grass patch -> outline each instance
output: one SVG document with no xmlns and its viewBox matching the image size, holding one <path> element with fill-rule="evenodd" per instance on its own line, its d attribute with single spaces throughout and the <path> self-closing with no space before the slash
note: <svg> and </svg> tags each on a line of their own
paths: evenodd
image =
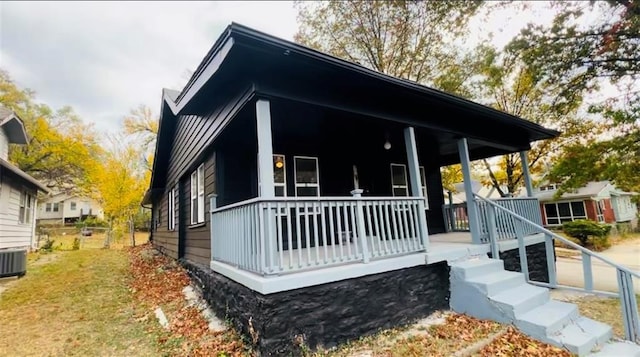
<svg viewBox="0 0 640 357">
<path fill-rule="evenodd" d="M 473 356 L 480 356 L 484 357 L 497 356 L 548 357 L 552 356 L 565 357 L 572 357 L 571 353 L 557 347 L 542 343 L 522 334 L 510 325 L 505 333 L 486 346 Z"/>
<path fill-rule="evenodd" d="M 147 331 L 148 325 L 136 320 L 135 309 L 127 284 L 129 275 L 127 253 L 121 250 L 107 250 L 88 249 L 30 256 L 28 274 L 0 296 L 0 320 L 3 326 L 0 336 L 0 355 L 13 355 L 28 356 L 32 355 L 111 356 L 127 355 L 144 356 L 157 355 L 157 344 L 153 334 Z M 54 256 L 58 256 L 45 264 L 35 263 Z"/>
<path fill-rule="evenodd" d="M 588 296 L 570 301 L 578 305 L 581 314 L 587 317 L 609 325 L 612 327 L 614 335 L 621 338 L 624 338 L 624 331 L 620 301 L 618 298 L 610 298 L 595 296 Z M 636 301 L 640 302 L 640 295 L 636 295 Z M 640 311 L 640 304 L 637 305 Z"/>
</svg>

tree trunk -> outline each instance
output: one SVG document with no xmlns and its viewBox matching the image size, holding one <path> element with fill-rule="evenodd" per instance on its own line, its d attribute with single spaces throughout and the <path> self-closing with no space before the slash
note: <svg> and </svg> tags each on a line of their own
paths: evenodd
<svg viewBox="0 0 640 357">
<path fill-rule="evenodd" d="M 130 232 L 131 242 L 131 246 L 134 247 L 136 246 L 135 237 L 135 225 L 133 217 L 130 220 Z"/>
<path fill-rule="evenodd" d="M 105 250 L 110 248 L 112 229 L 113 229 L 113 221 L 112 217 L 109 221 L 109 226 L 106 235 L 104 245 Z"/>
</svg>

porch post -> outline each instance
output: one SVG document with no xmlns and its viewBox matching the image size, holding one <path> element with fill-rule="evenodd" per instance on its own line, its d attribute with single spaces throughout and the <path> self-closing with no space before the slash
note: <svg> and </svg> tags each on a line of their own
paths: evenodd
<svg viewBox="0 0 640 357">
<path fill-rule="evenodd" d="M 472 238 L 472 242 L 475 244 L 480 244 L 481 240 L 480 233 L 479 216 L 476 205 L 472 186 L 472 181 L 470 167 L 470 158 L 468 150 L 467 138 L 458 139 L 458 149 L 462 168 L 464 188 L 465 192 L 469 226 Z"/>
<path fill-rule="evenodd" d="M 521 151 L 520 154 L 522 169 L 525 185 L 527 193 L 527 197 L 533 197 L 533 188 L 531 179 L 530 175 L 528 159 L 526 151 Z"/>
<path fill-rule="evenodd" d="M 272 135 L 271 126 L 270 104 L 269 100 L 263 99 L 259 99 L 256 103 L 256 123 L 257 131 L 258 153 L 258 161 L 259 177 L 260 191 L 259 196 L 265 198 L 271 198 L 275 197 L 274 181 L 273 160 Z"/>
<path fill-rule="evenodd" d="M 408 127 L 404 129 L 405 146 L 407 153 L 407 158 L 409 173 L 411 192 L 414 197 L 418 197 L 425 198 L 418 201 L 418 208 L 420 213 L 418 215 L 420 235 L 425 251 L 428 251 L 429 242 L 428 233 L 428 228 L 426 220 L 426 197 L 423 197 L 421 177 L 419 167 L 419 162 L 417 154 L 417 149 L 414 128 L 412 127 Z"/>
</svg>

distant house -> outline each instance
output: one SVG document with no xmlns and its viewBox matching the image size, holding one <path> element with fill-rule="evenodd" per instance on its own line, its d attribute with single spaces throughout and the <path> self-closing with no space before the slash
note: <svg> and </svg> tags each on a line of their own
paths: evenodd
<svg viewBox="0 0 640 357">
<path fill-rule="evenodd" d="M 637 225 L 637 217 L 638 209 L 631 199 L 637 193 L 621 191 L 608 181 L 601 181 L 597 182 L 591 182 L 573 192 L 564 193 L 560 198 L 554 198 L 559 187 L 555 184 L 550 184 L 539 187 L 533 195 L 540 200 L 543 224 L 547 226 L 558 226 L 563 223 L 580 219 L 588 219 L 603 223 L 617 223 L 630 222 L 633 226 Z"/>
<path fill-rule="evenodd" d="M 472 180 L 472 187 L 473 193 L 485 198 L 493 199 L 497 199 L 501 197 L 500 193 L 498 191 L 495 187 L 491 186 L 484 186 L 481 182 L 476 180 Z M 464 182 L 460 182 L 454 184 L 455 193 L 451 193 L 452 202 L 447 198 L 446 203 L 452 203 L 454 204 L 466 202 L 466 193 L 464 189 Z M 504 187 L 502 192 L 507 192 L 506 187 Z"/>
<path fill-rule="evenodd" d="M 104 219 L 102 206 L 96 200 L 86 197 L 59 193 L 42 199 L 38 204 L 37 221 L 38 225 L 55 224 L 72 224 L 78 221 L 83 220 L 89 217 Z"/>
<path fill-rule="evenodd" d="M 27 137 L 22 120 L 11 110 L 0 106 L 0 253 L 3 249 L 12 248 L 30 248 L 35 247 L 35 219 L 34 208 L 36 204 L 36 196 L 38 192 L 49 192 L 45 186 L 12 164 L 8 162 L 8 154 L 9 144 L 16 144 L 23 145 L 28 143 Z"/>
</svg>

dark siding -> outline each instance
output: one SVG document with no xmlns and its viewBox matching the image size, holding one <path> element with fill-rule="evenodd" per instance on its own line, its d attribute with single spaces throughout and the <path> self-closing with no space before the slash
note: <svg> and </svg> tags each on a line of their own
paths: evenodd
<svg viewBox="0 0 640 357">
<path fill-rule="evenodd" d="M 220 95 L 218 100 L 212 100 L 211 105 L 212 109 L 205 116 L 189 115 L 184 115 L 177 118 L 175 133 L 173 137 L 169 163 L 167 169 L 167 185 L 171 185 L 193 168 L 202 157 L 203 153 L 210 147 L 214 140 L 228 122 L 238 111 L 252 93 L 249 84 L 228 89 L 225 95 Z"/>
<path fill-rule="evenodd" d="M 170 231 L 168 228 L 168 195 L 169 189 L 158 199 L 159 210 L 158 225 L 153 235 L 153 242 L 159 249 L 169 256 L 174 258 L 178 258 L 178 231 L 176 226 L 176 230 Z"/>
<path fill-rule="evenodd" d="M 208 265 L 210 261 L 210 213 L 209 195 L 215 193 L 216 182 L 215 171 L 216 173 L 215 154 L 210 152 L 204 161 L 205 169 L 205 223 L 193 226 L 191 224 L 191 212 L 190 205 L 191 189 L 190 180 L 191 172 L 186 173 L 183 177 L 181 188 L 181 201 L 183 214 L 180 220 L 180 224 L 184 225 L 184 254 L 182 257 L 190 261 Z"/>
</svg>

